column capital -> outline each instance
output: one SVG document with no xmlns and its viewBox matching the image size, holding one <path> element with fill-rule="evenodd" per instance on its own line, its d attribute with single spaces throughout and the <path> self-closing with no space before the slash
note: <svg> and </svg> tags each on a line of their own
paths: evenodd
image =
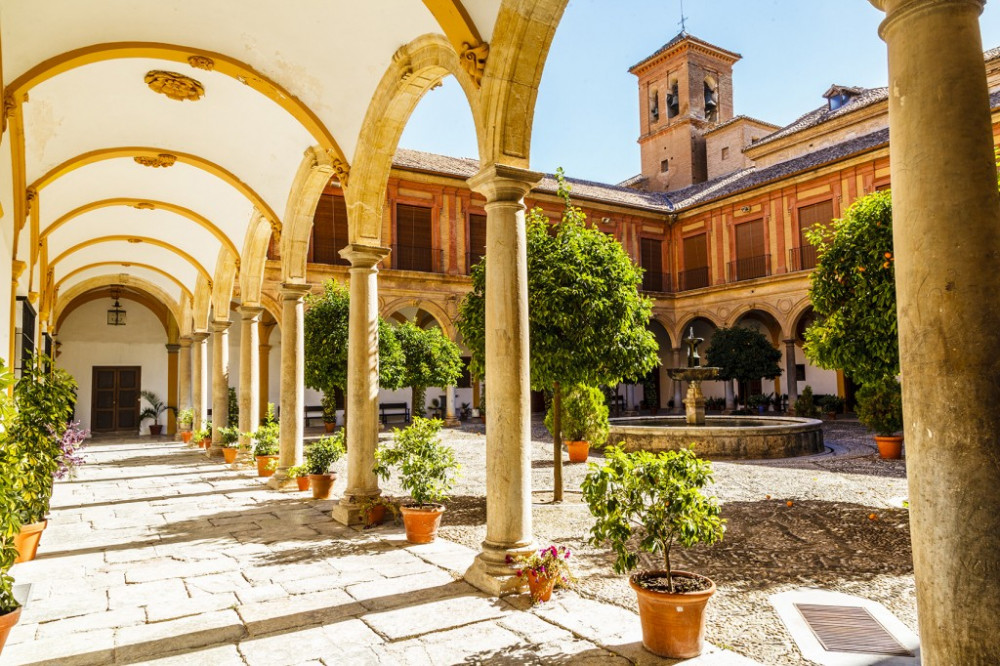
<svg viewBox="0 0 1000 666">
<path fill-rule="evenodd" d="M 256 305 L 242 305 L 238 308 L 244 321 L 248 320 L 252 321 L 258 317 L 263 313 L 264 309 L 262 306 Z"/>
<path fill-rule="evenodd" d="M 311 285 L 307 283 L 292 283 L 282 282 L 280 292 L 284 301 L 294 301 L 301 300 L 311 289 Z"/>
<path fill-rule="evenodd" d="M 211 332 L 223 332 L 227 331 L 232 324 L 232 320 L 215 320 L 211 322 Z"/>
<path fill-rule="evenodd" d="M 168 354 L 177 354 L 181 348 L 181 344 L 165 344 Z"/>
<path fill-rule="evenodd" d="M 793 338 L 789 338 L 791 339 L 785 339 L 781 341 L 787 345 L 793 345 L 797 343 L 797 340 Z"/>
<path fill-rule="evenodd" d="M 483 168 L 476 174 L 466 181 L 471 189 L 485 196 L 488 203 L 499 201 L 520 202 L 528 192 L 542 180 L 544 174 L 515 167 L 498 164 L 493 164 Z"/>
<path fill-rule="evenodd" d="M 391 250 L 387 247 L 375 246 L 353 243 L 339 251 L 340 256 L 347 260 L 351 263 L 351 269 L 371 269 L 387 256 L 389 255 Z"/>
<path fill-rule="evenodd" d="M 178 339 L 179 346 L 183 348 L 187 348 L 191 346 L 192 340 L 191 336 L 180 336 Z"/>
<path fill-rule="evenodd" d="M 880 25 L 878 31 L 880 37 L 884 40 L 889 29 L 899 21 L 918 13 L 932 10 L 955 9 L 964 6 L 973 8 L 978 14 L 982 14 L 987 0 L 868 0 L 875 8 L 886 13 L 886 17 Z"/>
<path fill-rule="evenodd" d="M 204 342 L 210 336 L 209 332 L 205 331 L 194 331 L 191 336 L 193 342 L 200 343 Z"/>
</svg>

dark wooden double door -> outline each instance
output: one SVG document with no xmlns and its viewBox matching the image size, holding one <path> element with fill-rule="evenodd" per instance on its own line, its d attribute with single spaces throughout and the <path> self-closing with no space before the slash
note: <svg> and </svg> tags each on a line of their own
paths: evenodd
<svg viewBox="0 0 1000 666">
<path fill-rule="evenodd" d="M 91 430 L 95 432 L 137 432 L 139 428 L 139 415 L 141 376 L 141 368 L 137 366 L 93 366 Z"/>
</svg>

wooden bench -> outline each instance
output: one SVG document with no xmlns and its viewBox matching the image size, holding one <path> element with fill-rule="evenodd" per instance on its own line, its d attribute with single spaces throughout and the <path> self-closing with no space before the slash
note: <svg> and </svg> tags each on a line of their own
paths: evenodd
<svg viewBox="0 0 1000 666">
<path fill-rule="evenodd" d="M 308 405 L 303 408 L 304 425 L 309 428 L 310 424 L 310 420 L 318 418 L 323 419 L 323 409 L 322 405 Z"/>
<path fill-rule="evenodd" d="M 381 415 L 380 419 L 383 424 L 387 424 L 389 416 L 402 416 L 405 423 L 410 423 L 410 410 L 408 404 L 404 403 L 380 403 L 380 411 Z"/>
</svg>

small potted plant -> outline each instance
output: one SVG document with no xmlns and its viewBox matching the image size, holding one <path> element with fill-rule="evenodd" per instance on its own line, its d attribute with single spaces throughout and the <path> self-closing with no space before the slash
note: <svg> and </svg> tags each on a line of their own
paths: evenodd
<svg viewBox="0 0 1000 666">
<path fill-rule="evenodd" d="M 860 422 L 875 433 L 875 440 L 879 450 L 880 457 L 884 459 L 898 459 L 902 456 L 903 435 L 896 435 L 904 427 L 900 384 L 896 379 L 890 377 L 877 382 L 862 386 L 857 395 L 857 415 Z"/>
<path fill-rule="evenodd" d="M 191 430 L 194 417 L 194 413 L 192 409 L 184 409 L 177 412 L 176 418 L 182 440 L 186 444 L 190 444 L 194 435 Z"/>
<path fill-rule="evenodd" d="M 253 433 L 249 435 L 253 443 L 253 453 L 256 463 L 259 477 L 268 477 L 274 474 L 279 452 L 279 446 L 280 426 L 274 415 L 274 407 L 273 403 L 268 403 L 264 423 Z"/>
<path fill-rule="evenodd" d="M 321 401 L 323 413 L 322 416 L 325 432 L 330 433 L 334 432 L 337 420 L 337 408 L 335 396 L 332 394 L 328 395 L 324 394 Z"/>
<path fill-rule="evenodd" d="M 312 488 L 314 499 L 329 499 L 337 475 L 331 471 L 332 465 L 342 458 L 346 451 L 344 444 L 344 430 L 331 436 L 323 437 L 309 446 L 305 453 L 305 464 L 308 469 L 310 484 Z"/>
<path fill-rule="evenodd" d="M 602 391 L 598 388 L 578 385 L 572 387 L 563 394 L 561 403 L 562 407 L 561 430 L 569 455 L 569 462 L 587 462 L 590 446 L 601 447 L 607 439 L 609 432 L 609 410 Z M 553 410 L 551 405 L 545 419 L 545 426 L 553 433 Z"/>
<path fill-rule="evenodd" d="M 821 405 L 823 410 L 830 419 L 835 420 L 838 413 L 842 412 L 845 402 L 843 398 L 838 395 L 828 395 L 823 398 Z"/>
<path fill-rule="evenodd" d="M 227 464 L 231 464 L 236 461 L 239 450 L 238 445 L 240 434 L 238 427 L 220 427 L 218 431 L 222 441 L 224 459 Z"/>
<path fill-rule="evenodd" d="M 359 510 L 364 517 L 363 526 L 364 529 L 370 529 L 379 525 L 384 521 L 386 512 L 389 512 L 393 517 L 393 521 L 397 520 L 400 513 L 399 505 L 390 498 L 380 495 L 375 496 L 368 496 L 358 501 Z"/>
<path fill-rule="evenodd" d="M 212 430 L 213 426 L 211 420 L 207 420 L 203 422 L 203 427 L 197 432 L 196 441 L 198 441 L 201 447 L 206 449 L 210 448 L 212 440 Z"/>
<path fill-rule="evenodd" d="M 374 473 L 383 480 L 389 480 L 391 467 L 399 468 L 401 486 L 409 492 L 412 502 L 401 507 L 407 541 L 415 544 L 430 543 L 435 539 L 445 507 L 440 503 L 447 499 L 460 466 L 455 458 L 453 450 L 441 442 L 438 435 L 443 423 L 439 420 L 414 417 L 412 424 L 404 429 L 395 428 L 392 443 L 376 450 Z"/>
<path fill-rule="evenodd" d="M 637 592 L 644 647 L 657 655 L 676 659 L 696 657 L 701 653 L 704 639 L 704 610 L 715 589 L 713 581 L 698 574 L 673 570 L 670 559 L 671 549 L 676 544 L 687 548 L 698 543 L 713 544 L 723 537 L 724 525 L 716 498 L 703 496 L 701 490 L 712 482 L 711 463 L 699 458 L 689 449 L 655 453 L 644 451 L 626 453 L 621 447 L 607 447 L 605 465 L 593 464 L 582 485 L 583 497 L 595 519 L 590 541 L 595 545 L 609 543 L 615 555 L 613 567 L 617 573 L 627 573 L 640 564 L 639 549 L 662 557 L 662 569 L 641 571 L 630 576 L 630 585 Z"/>
<path fill-rule="evenodd" d="M 308 464 L 304 464 L 293 466 L 289 468 L 287 473 L 288 477 L 295 480 L 299 491 L 304 491 L 309 490 L 310 484 Z"/>
<path fill-rule="evenodd" d="M 570 550 L 563 546 L 552 545 L 527 555 L 518 557 L 507 556 L 507 563 L 517 567 L 516 576 L 523 581 L 527 583 L 533 604 L 549 601 L 554 587 L 568 587 L 574 579 L 571 572 L 568 561 L 571 556 Z"/>
<path fill-rule="evenodd" d="M 159 418 L 168 408 L 166 404 L 153 392 L 143 389 L 140 393 L 141 397 L 148 403 L 148 407 L 144 408 L 139 414 L 140 423 L 150 418 L 153 422 L 149 427 L 149 432 L 151 436 L 160 436 L 163 427 L 159 422 Z"/>
<path fill-rule="evenodd" d="M 820 414 L 819 408 L 814 401 L 814 395 L 811 386 L 806 385 L 794 405 L 794 415 L 806 418 L 817 418 Z"/>
</svg>

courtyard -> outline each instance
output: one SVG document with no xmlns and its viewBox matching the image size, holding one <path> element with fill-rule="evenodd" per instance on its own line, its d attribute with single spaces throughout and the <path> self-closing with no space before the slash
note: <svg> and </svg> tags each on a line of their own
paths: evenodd
<svg viewBox="0 0 1000 666">
<path fill-rule="evenodd" d="M 643 651 L 634 596 L 624 577 L 611 572 L 609 551 L 585 543 L 592 520 L 577 491 L 587 465 L 566 463 L 566 502 L 551 504 L 551 438 L 537 420 L 532 434 L 532 511 L 537 543 L 569 546 L 578 583 L 572 590 L 557 590 L 551 602 L 531 606 L 526 594 L 492 599 L 462 581 L 485 536 L 485 465 L 483 424 L 471 423 L 443 432 L 464 467 L 434 544 L 407 545 L 401 525 L 388 524 L 369 530 L 345 527 L 329 518 L 334 501 L 311 500 L 308 493 L 269 491 L 249 468 L 236 470 L 167 438 L 97 438 L 85 449 L 87 461 L 75 479 L 57 483 L 50 523 L 35 561 L 14 566 L 17 583 L 30 585 L 30 598 L 4 652 L 4 663 L 37 666 L 43 664 L 355 664 L 562 663 L 583 664 L 672 663 Z M 916 630 L 916 607 L 911 559 L 904 462 L 879 460 L 867 432 L 852 420 L 824 422 L 828 454 L 794 459 L 714 463 L 717 493 L 728 524 L 726 538 L 716 546 L 691 548 L 678 555 L 678 566 L 712 576 L 719 588 L 709 607 L 706 639 L 712 644 L 697 664 L 805 664 L 793 639 L 769 603 L 768 596 L 792 589 L 817 588 L 851 594 L 883 603 L 910 628 Z M 402 495 L 394 477 L 384 488 L 387 495 Z M 343 490 L 344 466 L 340 461 L 335 496 Z"/>
</svg>

